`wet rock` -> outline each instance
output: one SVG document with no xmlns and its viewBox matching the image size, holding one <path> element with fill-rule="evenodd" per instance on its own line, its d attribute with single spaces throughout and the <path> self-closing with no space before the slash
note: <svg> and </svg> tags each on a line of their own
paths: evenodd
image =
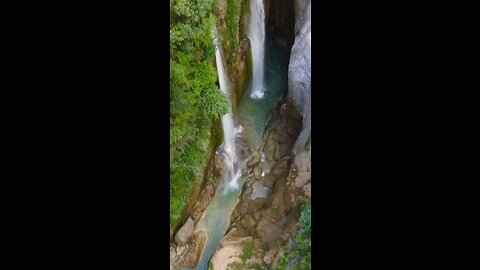
<svg viewBox="0 0 480 270">
<path fill-rule="evenodd" d="M 187 257 L 185 263 L 187 266 L 192 268 L 196 266 L 197 265 L 200 258 L 200 256 L 204 246 L 206 238 L 205 234 L 203 231 L 199 231 L 194 234 L 194 238 L 195 240 L 198 244 L 194 245 L 191 249 L 190 247 L 191 252 L 189 252 Z"/>
<path fill-rule="evenodd" d="M 193 220 L 189 217 L 187 221 L 180 229 L 177 233 L 175 237 L 175 240 L 178 244 L 183 245 L 187 243 L 187 242 L 191 237 L 193 233 L 194 225 L 194 224 Z"/>
<path fill-rule="evenodd" d="M 249 166 L 255 167 L 259 165 L 260 163 L 261 156 L 259 156 L 261 155 L 257 152 L 256 151 L 252 157 L 249 162 Z"/>
<path fill-rule="evenodd" d="M 261 168 L 257 166 L 257 167 L 254 168 L 254 175 L 256 179 L 260 179 L 262 174 L 262 172 Z"/>
<path fill-rule="evenodd" d="M 267 195 L 269 191 L 269 188 L 264 187 L 262 184 L 257 182 L 253 184 L 253 190 L 252 190 L 250 199 L 265 198 Z"/>
<path fill-rule="evenodd" d="M 224 160 L 223 155 L 217 155 L 214 159 L 214 168 L 215 172 L 219 172 L 218 173 L 222 171 L 223 170 Z"/>
</svg>

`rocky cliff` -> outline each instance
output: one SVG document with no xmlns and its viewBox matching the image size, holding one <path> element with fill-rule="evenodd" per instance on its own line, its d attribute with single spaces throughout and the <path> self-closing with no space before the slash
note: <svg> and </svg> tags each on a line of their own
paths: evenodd
<svg viewBox="0 0 480 270">
<path fill-rule="evenodd" d="M 290 55 L 290 62 L 288 68 L 288 95 L 295 103 L 303 118 L 303 123 L 302 130 L 295 146 L 296 152 L 301 152 L 310 137 L 311 115 L 310 109 L 311 107 L 310 99 L 312 87 L 311 80 L 311 8 L 310 1 L 300 0 L 295 0 L 295 40 Z"/>
<path fill-rule="evenodd" d="M 310 155 L 311 149 L 310 145 L 311 137 L 311 5 L 310 0 L 295 0 L 295 40 L 291 51 L 288 74 L 288 95 L 296 105 L 303 118 L 302 129 L 300 134 L 295 144 L 294 149 L 296 153 L 294 163 L 298 169 L 299 177 L 306 183 L 298 183 L 298 185 L 303 185 L 310 182 Z"/>
</svg>

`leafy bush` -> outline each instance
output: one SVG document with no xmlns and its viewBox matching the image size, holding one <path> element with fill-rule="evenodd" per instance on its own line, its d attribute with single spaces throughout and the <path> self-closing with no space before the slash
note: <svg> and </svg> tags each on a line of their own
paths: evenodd
<svg viewBox="0 0 480 270">
<path fill-rule="evenodd" d="M 209 151 L 208 146 L 211 140 L 211 131 L 213 123 L 217 123 L 221 116 L 228 111 L 228 101 L 216 85 L 217 73 L 213 66 L 214 54 L 212 31 L 216 19 L 212 16 L 213 0 L 170 0 L 170 7 L 170 231 L 171 235 L 174 226 L 187 202 L 193 186 L 201 174 L 202 167 Z"/>
<path fill-rule="evenodd" d="M 307 269 L 311 269 L 311 203 L 309 199 L 303 207 L 300 217 L 298 221 L 298 227 L 297 232 L 293 239 L 289 243 L 278 263 L 272 269 L 282 270 L 287 268 L 287 265 L 291 269 L 299 269 L 303 270 Z"/>
</svg>

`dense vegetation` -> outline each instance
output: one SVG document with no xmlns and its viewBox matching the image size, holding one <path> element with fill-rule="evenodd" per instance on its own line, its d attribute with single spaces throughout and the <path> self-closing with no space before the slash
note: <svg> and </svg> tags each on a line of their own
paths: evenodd
<svg viewBox="0 0 480 270">
<path fill-rule="evenodd" d="M 239 43 L 239 31 L 241 10 L 243 1 L 227 0 L 227 6 L 226 29 L 226 33 L 223 34 L 226 38 L 225 42 L 226 46 L 226 56 L 227 64 L 232 64 L 232 56 L 234 51 L 237 47 Z"/>
<path fill-rule="evenodd" d="M 212 31 L 216 19 L 212 16 L 213 0 L 170 0 L 170 234 L 183 209 L 186 204 L 195 181 L 201 174 L 203 165 L 208 153 L 212 127 L 228 109 L 228 102 L 216 85 L 217 75 L 214 66 L 214 51 Z"/>
<path fill-rule="evenodd" d="M 309 199 L 303 207 L 299 218 L 298 225 L 297 233 L 287 246 L 282 256 L 279 261 L 275 266 L 274 269 L 282 270 L 288 268 L 293 270 L 296 269 L 307 270 L 311 269 L 311 203 Z"/>
</svg>

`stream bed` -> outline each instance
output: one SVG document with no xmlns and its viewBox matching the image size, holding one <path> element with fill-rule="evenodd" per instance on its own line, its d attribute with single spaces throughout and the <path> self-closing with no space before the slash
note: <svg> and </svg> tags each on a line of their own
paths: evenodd
<svg viewBox="0 0 480 270">
<path fill-rule="evenodd" d="M 269 39 L 268 35 L 265 43 L 264 72 L 264 83 L 265 91 L 262 99 L 254 99 L 251 97 L 252 89 L 252 82 L 249 83 L 248 87 L 238 105 L 237 112 L 232 118 L 236 126 L 242 126 L 241 131 L 236 135 L 244 138 L 247 145 L 236 145 L 239 147 L 249 147 L 256 150 L 260 147 L 263 133 L 265 128 L 268 117 L 268 113 L 271 106 L 283 93 L 287 87 L 287 74 L 288 70 L 286 57 L 283 47 L 274 41 Z M 201 219 L 197 225 L 194 231 L 203 231 L 206 236 L 205 244 L 198 263 L 194 270 L 206 270 L 211 256 L 226 233 L 230 225 L 230 217 L 239 199 L 246 176 L 240 174 L 240 169 L 233 179 L 222 182 L 217 189 L 214 197 L 203 214 Z M 249 157 L 245 157 L 239 156 L 236 165 L 237 169 L 243 167 Z M 235 186 L 232 188 L 232 180 L 234 180 Z"/>
</svg>

